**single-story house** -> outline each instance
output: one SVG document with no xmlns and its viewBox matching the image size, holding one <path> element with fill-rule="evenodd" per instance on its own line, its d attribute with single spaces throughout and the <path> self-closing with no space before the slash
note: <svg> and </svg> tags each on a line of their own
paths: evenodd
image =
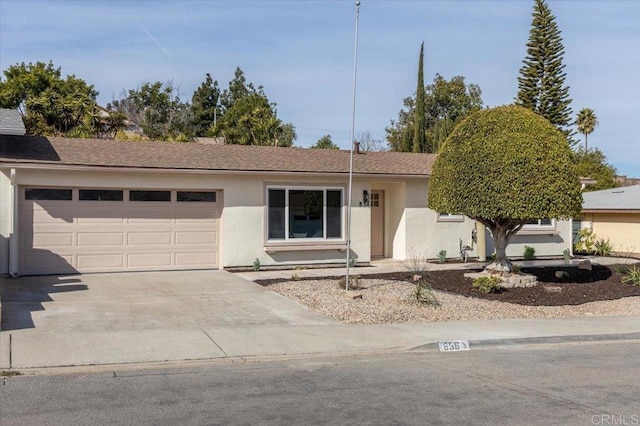
<svg viewBox="0 0 640 426">
<path fill-rule="evenodd" d="M 599 238 L 609 239 L 616 253 L 640 258 L 640 185 L 635 185 L 583 193 L 583 202 L 580 227 L 589 229 Z"/>
<path fill-rule="evenodd" d="M 58 273 L 226 268 L 251 266 L 257 258 L 262 266 L 344 263 L 346 257 L 348 180 L 350 164 L 350 151 L 189 143 L 137 142 L 0 135 L 0 274 L 21 275 Z M 442 249 L 451 258 L 459 256 L 461 244 L 473 247 L 469 254 L 473 258 L 476 247 L 472 240 L 475 222 L 463 216 L 438 213 L 427 208 L 428 181 L 435 155 L 391 152 L 354 152 L 353 157 L 353 179 L 351 203 L 351 252 L 360 264 L 379 257 L 402 260 L 417 256 L 434 259 Z M 570 221 L 541 220 L 528 225 L 512 241 L 507 254 L 521 257 L 525 245 L 534 245 L 537 255 L 561 255 L 563 250 L 571 247 L 571 225 Z M 492 253 L 492 241 L 487 239 L 487 253 Z"/>
</svg>

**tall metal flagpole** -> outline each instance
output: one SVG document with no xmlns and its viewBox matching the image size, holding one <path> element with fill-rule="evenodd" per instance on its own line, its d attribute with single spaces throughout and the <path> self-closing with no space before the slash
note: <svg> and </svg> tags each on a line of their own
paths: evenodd
<svg viewBox="0 0 640 426">
<path fill-rule="evenodd" d="M 354 56 L 353 87 L 352 119 L 351 128 L 351 144 L 350 155 L 349 178 L 348 187 L 347 210 L 347 245 L 345 289 L 349 291 L 351 251 L 351 209 L 352 191 L 353 169 L 353 160 L 355 141 L 354 131 L 355 125 L 356 90 L 357 74 L 357 63 L 358 41 L 358 31 L 359 13 L 360 1 L 356 1 L 355 39 Z"/>
</svg>

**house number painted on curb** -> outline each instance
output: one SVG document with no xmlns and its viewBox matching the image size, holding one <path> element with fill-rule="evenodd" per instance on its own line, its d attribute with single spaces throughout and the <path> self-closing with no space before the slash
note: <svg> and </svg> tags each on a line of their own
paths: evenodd
<svg viewBox="0 0 640 426">
<path fill-rule="evenodd" d="M 440 352 L 459 351 L 466 351 L 470 350 L 469 342 L 466 340 L 456 340 L 453 341 L 438 342 L 438 347 Z"/>
</svg>

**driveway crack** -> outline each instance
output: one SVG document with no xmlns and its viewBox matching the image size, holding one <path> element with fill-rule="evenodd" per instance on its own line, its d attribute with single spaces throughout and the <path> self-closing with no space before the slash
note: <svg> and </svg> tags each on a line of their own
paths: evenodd
<svg viewBox="0 0 640 426">
<path fill-rule="evenodd" d="M 211 341 L 224 355 L 226 357 L 228 357 L 228 354 L 223 350 L 221 346 L 217 344 L 213 338 L 204 330 L 201 328 L 199 328 Z"/>
</svg>

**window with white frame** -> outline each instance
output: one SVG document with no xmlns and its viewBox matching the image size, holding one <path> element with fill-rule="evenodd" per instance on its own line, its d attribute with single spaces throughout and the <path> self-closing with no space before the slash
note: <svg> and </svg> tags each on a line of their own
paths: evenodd
<svg viewBox="0 0 640 426">
<path fill-rule="evenodd" d="M 543 219 L 537 219 L 531 220 L 526 222 L 522 229 L 526 230 L 527 229 L 533 230 L 538 229 L 555 229 L 555 220 L 547 218 Z"/>
<path fill-rule="evenodd" d="M 267 192 L 267 202 L 268 210 L 267 227 L 268 241 L 312 239 L 318 240 L 343 238 L 343 190 L 338 188 L 291 187 L 268 187 Z"/>
<path fill-rule="evenodd" d="M 464 221 L 464 216 L 459 214 L 443 213 L 437 213 L 437 221 L 441 221 L 446 222 L 446 221 L 457 222 Z"/>
</svg>

